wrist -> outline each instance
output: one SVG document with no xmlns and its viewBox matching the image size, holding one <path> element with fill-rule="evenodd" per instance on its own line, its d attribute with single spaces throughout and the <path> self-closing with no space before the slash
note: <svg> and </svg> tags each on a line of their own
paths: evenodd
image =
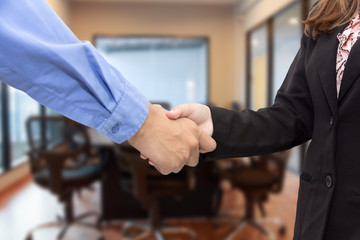
<svg viewBox="0 0 360 240">
<path fill-rule="evenodd" d="M 145 135 L 150 124 L 152 118 L 153 112 L 153 108 L 151 103 L 149 101 L 148 106 L 148 114 L 145 120 L 139 130 L 129 139 L 128 140 L 129 143 L 136 148 L 136 145 L 137 147 L 139 141 L 144 138 Z"/>
</svg>

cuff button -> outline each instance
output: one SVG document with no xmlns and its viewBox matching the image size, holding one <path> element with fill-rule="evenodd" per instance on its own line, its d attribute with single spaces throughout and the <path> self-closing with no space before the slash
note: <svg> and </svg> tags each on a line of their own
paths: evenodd
<svg viewBox="0 0 360 240">
<path fill-rule="evenodd" d="M 112 128 L 112 130 L 111 130 L 113 134 L 114 134 L 118 133 L 122 124 L 120 121 L 119 123 L 115 124 Z"/>
</svg>

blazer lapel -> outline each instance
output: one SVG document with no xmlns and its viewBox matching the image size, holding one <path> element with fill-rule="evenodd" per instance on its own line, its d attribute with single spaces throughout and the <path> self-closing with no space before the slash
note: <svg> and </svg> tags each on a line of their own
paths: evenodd
<svg viewBox="0 0 360 240">
<path fill-rule="evenodd" d="M 346 25 L 339 27 L 335 28 L 330 34 L 320 34 L 317 40 L 317 61 L 319 65 L 318 71 L 323 89 L 329 106 L 333 115 L 337 115 L 338 107 L 337 95 L 336 84 L 336 62 L 338 42 L 337 35 L 345 29 Z"/>
<path fill-rule="evenodd" d="M 339 97 L 338 101 L 340 102 L 344 97 L 352 85 L 359 76 L 360 74 L 360 45 L 359 40 L 355 42 L 355 43 L 351 50 L 346 64 L 340 89 Z"/>
</svg>

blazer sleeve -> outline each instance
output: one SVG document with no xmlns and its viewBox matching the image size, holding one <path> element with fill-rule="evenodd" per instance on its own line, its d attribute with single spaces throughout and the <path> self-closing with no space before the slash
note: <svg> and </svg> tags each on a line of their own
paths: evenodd
<svg viewBox="0 0 360 240">
<path fill-rule="evenodd" d="M 306 79 L 305 71 L 306 51 L 306 46 L 310 37 L 303 35 L 301 42 L 301 46 L 295 58 L 292 63 L 285 79 L 281 87 L 277 93 L 274 104 L 269 107 L 261 109 L 256 112 L 251 110 L 246 110 L 239 112 L 216 107 L 211 107 L 211 111 L 214 127 L 214 132 L 213 137 L 217 143 L 217 147 L 215 151 L 203 155 L 204 160 L 209 160 L 234 157 L 241 157 L 275 152 L 291 148 L 304 142 L 311 139 L 313 126 L 313 109 L 312 102 Z"/>
</svg>

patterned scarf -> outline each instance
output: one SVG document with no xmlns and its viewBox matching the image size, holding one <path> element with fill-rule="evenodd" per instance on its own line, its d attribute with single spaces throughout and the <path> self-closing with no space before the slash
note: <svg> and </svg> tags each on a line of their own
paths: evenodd
<svg viewBox="0 0 360 240">
<path fill-rule="evenodd" d="M 344 71 L 349 54 L 351 49 L 355 43 L 360 37 L 360 11 L 358 11 L 357 15 L 353 18 L 349 24 L 342 33 L 339 33 L 337 37 L 339 41 L 338 50 L 337 49 L 336 71 L 337 75 L 336 79 L 337 83 L 337 98 L 339 95 L 339 93 Z"/>
</svg>

